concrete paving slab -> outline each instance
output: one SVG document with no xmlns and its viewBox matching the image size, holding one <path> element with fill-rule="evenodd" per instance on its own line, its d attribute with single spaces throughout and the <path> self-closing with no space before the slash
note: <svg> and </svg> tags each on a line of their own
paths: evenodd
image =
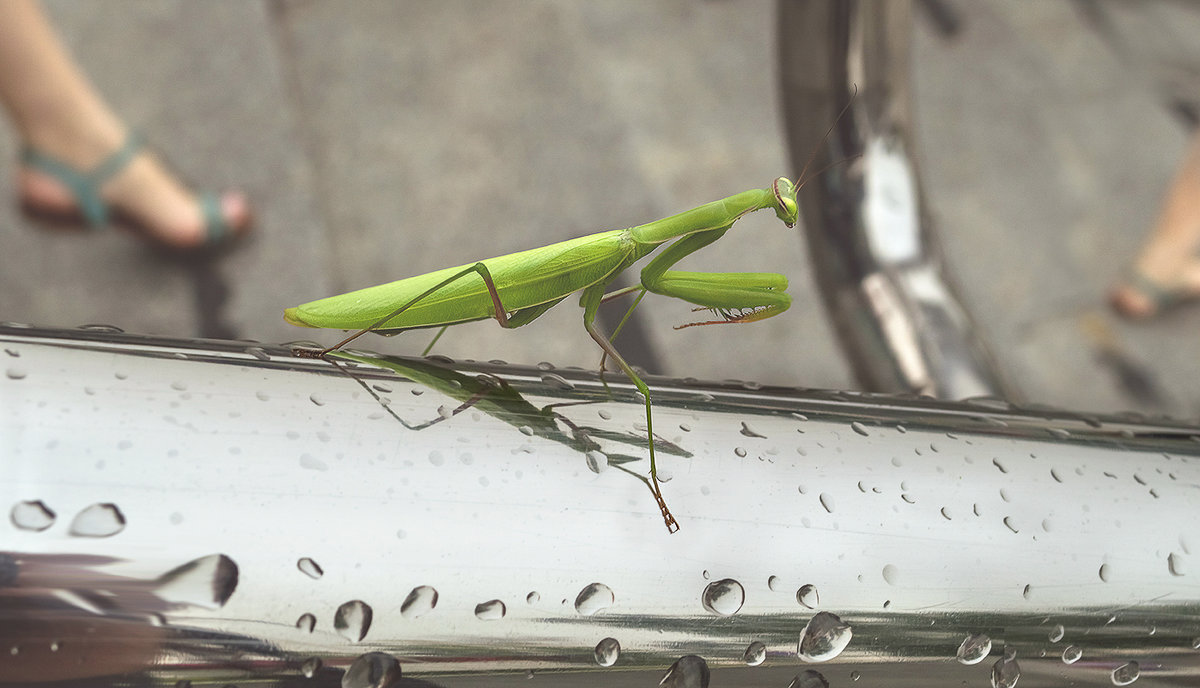
<svg viewBox="0 0 1200 688">
<path fill-rule="evenodd" d="M 967 304 L 978 317 L 1001 362 L 1030 400 L 1092 410 L 1143 409 L 1193 417 L 1200 409 L 1200 396 L 1192 383 L 1200 342 L 1195 334 L 1200 312 L 1183 312 L 1147 325 L 1131 325 L 1114 318 L 1104 306 L 1105 292 L 1134 258 L 1189 135 L 1170 115 L 1153 83 L 1086 22 L 1073 3 L 959 3 L 964 13 L 963 31 L 949 43 L 918 25 L 916 72 L 920 136 L 930 197 L 950 262 L 962 279 Z M 1104 354 L 1116 350 L 1132 367 L 1143 370 L 1164 392 L 1150 404 L 1123 385 Z"/>
<path fill-rule="evenodd" d="M 183 177 L 209 189 L 240 187 L 251 196 L 260 217 L 254 242 L 225 261 L 188 265 L 164 259 L 121 231 L 64 234 L 36 231 L 9 202 L 0 207 L 0 230 L 10 259 L 0 277 L 0 311 L 5 319 L 68 326 L 89 322 L 106 322 L 134 331 L 176 335 L 237 336 L 278 335 L 257 323 L 279 319 L 279 307 L 294 283 L 320 283 L 322 274 L 314 264 L 320 253 L 293 247 L 313 245 L 322 232 L 311 208 L 311 180 L 303 149 L 296 147 L 295 111 L 288 99 L 267 6 L 262 3 L 205 4 L 156 0 L 110 6 L 52 1 L 47 8 L 75 55 L 107 99 Z M 11 136 L 0 141 L 0 184 L 13 189 L 15 142 Z"/>
<path fill-rule="evenodd" d="M 333 281 L 341 288 L 356 288 L 604 230 L 644 223 L 755 186 L 787 173 L 774 82 L 772 8 L 759 3 L 571 3 L 567 2 L 402 4 L 370 2 L 351 5 L 287 3 L 283 25 L 293 38 L 297 70 L 321 176 L 340 188 L 324 190 L 330 212 Z M 775 270 L 793 278 L 797 303 L 786 315 L 751 327 L 670 329 L 693 318 L 686 303 L 651 297 L 640 309 L 660 356 L 659 372 L 710 378 L 743 378 L 822 386 L 851 384 L 810 289 L 802 241 L 772 218 L 755 217 L 688 264 L 711 270 Z M 580 326 L 581 313 L 572 300 L 521 331 L 497 331 L 493 322 L 464 326 L 438 344 L 449 355 L 594 366 L 599 354 Z M 426 338 L 414 333 L 415 343 L 388 343 L 385 348 L 419 352 Z M 326 294 L 305 289 L 300 302 Z"/>
<path fill-rule="evenodd" d="M 67 326 L 98 321 L 158 334 L 241 336 L 276 342 L 314 335 L 281 322 L 282 307 L 349 289 L 593 232 L 649 221 L 792 173 L 778 120 L 772 5 L 755 1 L 626 3 L 547 0 L 518 3 L 267 2 L 219 3 L 143 0 L 118 6 L 51 1 L 50 10 L 82 64 L 123 117 L 141 128 L 187 178 L 207 187 L 238 186 L 249 191 L 260 214 L 256 241 L 218 262 L 186 266 L 167 262 L 117 231 L 83 236 L 35 231 L 10 201 L 1 203 L 0 319 Z M 962 0 L 945 3 L 961 18 L 961 31 L 947 38 L 921 13 L 914 28 L 918 137 L 931 206 L 968 303 L 1000 360 L 1031 400 L 1090 410 L 1138 409 L 1194 417 L 1200 410 L 1200 389 L 1195 384 L 1200 309 L 1136 325 L 1117 320 L 1103 306 L 1104 291 L 1133 260 L 1189 135 L 1173 107 L 1200 73 L 1200 9 L 1184 3 L 1056 0 L 1021 4 Z M 691 316 L 681 303 L 655 298 L 641 307 L 660 373 L 845 388 L 854 386 L 814 295 L 803 242 L 771 218 L 750 217 L 686 267 L 705 270 L 775 270 L 790 276 L 795 305 L 779 318 L 745 327 L 669 329 Z M 454 357 L 594 366 L 597 357 L 572 300 L 523 330 L 503 331 L 490 322 L 468 325 L 438 348 Z M 12 136 L 0 138 L 0 184 L 12 189 L 16 149 Z M 368 345 L 398 353 L 420 351 L 426 336 L 418 334 Z"/>
</svg>

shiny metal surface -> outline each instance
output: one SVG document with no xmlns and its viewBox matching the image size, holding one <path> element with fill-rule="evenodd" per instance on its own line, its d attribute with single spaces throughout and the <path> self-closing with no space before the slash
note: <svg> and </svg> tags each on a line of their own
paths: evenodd
<svg viewBox="0 0 1200 688">
<path fill-rule="evenodd" d="M 1200 595 L 1196 515 L 1200 510 L 1200 428 L 1136 418 L 1093 418 L 984 400 L 962 403 L 652 378 L 665 496 L 683 530 L 668 536 L 646 485 L 641 409 L 629 384 L 611 374 L 606 388 L 594 372 L 400 358 L 359 358 L 352 377 L 327 362 L 290 358 L 285 348 L 245 343 L 155 339 L 101 330 L 62 331 L 0 327 L 0 506 L 0 682 L 72 679 L 79 685 L 371 685 L 438 685 L 655 686 L 668 673 L 667 685 L 759 686 L 820 685 L 816 671 L 832 686 L 981 686 L 1019 674 L 1022 686 L 1111 685 L 1114 670 L 1136 661 L 1142 685 L 1194 685 L 1200 676 Z"/>
<path fill-rule="evenodd" d="M 835 166 L 807 180 L 799 195 L 803 221 L 823 301 L 861 385 L 873 391 L 922 393 L 952 400 L 987 395 L 1014 398 L 978 337 L 942 264 L 922 197 L 918 171 L 913 156 L 910 81 L 911 3 L 907 0 L 786 0 L 780 3 L 779 36 L 783 101 L 792 159 L 799 168 L 809 161 L 808 173 Z M 837 122 L 829 139 L 813 151 L 847 102 L 850 108 Z"/>
</svg>

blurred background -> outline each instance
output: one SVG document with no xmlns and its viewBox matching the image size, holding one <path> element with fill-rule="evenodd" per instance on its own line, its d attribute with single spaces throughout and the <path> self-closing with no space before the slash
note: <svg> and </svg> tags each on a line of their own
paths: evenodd
<svg viewBox="0 0 1200 688">
<path fill-rule="evenodd" d="M 44 231 L 23 218 L 9 193 L 0 204 L 0 320 L 61 327 L 104 322 L 132 332 L 281 342 L 310 337 L 332 344 L 339 333 L 294 328 L 282 322 L 281 309 L 332 294 L 586 234 L 643 223 L 798 172 L 788 157 L 780 105 L 775 4 L 749 0 L 454 2 L 328 2 L 315 0 L 195 3 L 178 0 L 142 0 L 111 4 L 47 2 L 47 8 L 75 56 L 114 108 L 186 179 L 201 188 L 243 188 L 256 208 L 254 240 L 216 261 L 170 261 L 119 230 L 87 234 Z M 917 152 L 931 214 L 964 301 L 1001 368 L 1028 400 L 1086 411 L 1136 410 L 1194 419 L 1200 412 L 1200 387 L 1193 382 L 1200 353 L 1200 308 L 1182 309 L 1145 323 L 1127 323 L 1108 311 L 1104 294 L 1136 257 L 1200 114 L 1200 5 L 1183 1 L 1061 0 L 920 0 L 913 15 L 913 69 Z M 680 265 L 683 269 L 777 271 L 791 278 L 792 309 L 779 317 L 747 326 L 671 329 L 692 319 L 688 304 L 651 295 L 640 309 L 640 331 L 617 342 L 651 373 L 842 389 L 856 387 L 820 304 L 802 235 L 767 215 L 745 218 L 722 240 Z M 488 321 L 452 328 L 436 350 L 456 358 L 595 367 L 599 358 L 572 297 L 532 325 L 508 332 Z M 418 332 L 362 344 L 390 353 L 420 354 L 431 334 Z M 19 141 L 0 136 L 0 188 L 13 189 Z"/>
</svg>

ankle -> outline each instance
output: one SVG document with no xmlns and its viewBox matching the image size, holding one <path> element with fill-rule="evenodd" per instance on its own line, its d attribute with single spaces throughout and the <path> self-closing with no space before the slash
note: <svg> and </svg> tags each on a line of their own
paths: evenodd
<svg viewBox="0 0 1200 688">
<path fill-rule="evenodd" d="M 91 121 L 76 117 L 55 116 L 51 115 L 21 127 L 21 135 L 26 146 L 52 157 L 80 170 L 87 170 L 97 165 L 122 146 L 128 135 L 120 124 L 106 117 L 101 117 Z"/>
</svg>

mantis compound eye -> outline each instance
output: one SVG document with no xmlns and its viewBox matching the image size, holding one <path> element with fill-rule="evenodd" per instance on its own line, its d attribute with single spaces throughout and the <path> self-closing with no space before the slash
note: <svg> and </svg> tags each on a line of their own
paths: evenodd
<svg viewBox="0 0 1200 688">
<path fill-rule="evenodd" d="M 798 217 L 798 208 L 796 198 L 796 187 L 790 180 L 780 177 L 775 180 L 773 187 L 776 203 L 775 209 L 778 217 L 789 227 L 793 227 Z"/>
</svg>

